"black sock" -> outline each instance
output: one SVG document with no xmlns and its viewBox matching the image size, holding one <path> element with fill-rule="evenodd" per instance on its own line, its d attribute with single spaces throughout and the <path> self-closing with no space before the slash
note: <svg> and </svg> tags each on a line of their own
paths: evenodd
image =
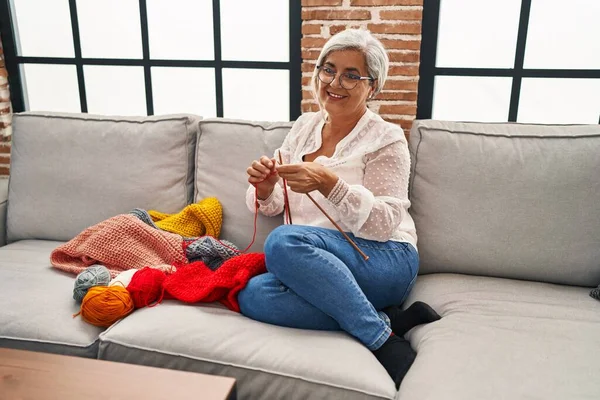
<svg viewBox="0 0 600 400">
<path fill-rule="evenodd" d="M 423 302 L 417 301 L 405 310 L 398 306 L 394 306 L 384 309 L 383 312 L 390 318 L 392 331 L 399 336 L 403 336 L 411 329 L 418 325 L 424 324 L 436 321 L 442 318 L 430 307 L 430 306 Z"/>
<path fill-rule="evenodd" d="M 398 389 L 404 377 L 410 368 L 416 357 L 416 353 L 405 339 L 392 334 L 384 344 L 378 349 L 372 352 L 394 381 L 397 389 Z"/>
</svg>

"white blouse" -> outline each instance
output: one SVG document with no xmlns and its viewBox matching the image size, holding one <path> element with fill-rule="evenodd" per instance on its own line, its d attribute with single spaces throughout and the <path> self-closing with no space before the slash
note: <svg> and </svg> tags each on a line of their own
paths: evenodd
<svg viewBox="0 0 600 400">
<path fill-rule="evenodd" d="M 313 160 L 329 169 L 340 178 L 327 198 L 316 190 L 310 194 L 345 232 L 352 232 L 356 237 L 383 242 L 391 240 L 411 243 L 416 248 L 417 237 L 414 222 L 409 213 L 408 185 L 411 161 L 404 132 L 399 126 L 385 121 L 378 115 L 368 109 L 351 132 L 337 144 L 335 151 L 331 158 L 322 155 Z M 302 163 L 304 155 L 315 153 L 322 145 L 322 129 L 325 122 L 320 111 L 302 114 L 292 127 L 280 148 L 275 151 L 274 159 L 279 160 L 279 150 L 284 164 Z M 337 229 L 305 195 L 293 192 L 288 186 L 287 190 L 293 224 Z M 268 216 L 274 216 L 283 212 L 284 202 L 283 179 L 280 179 L 270 196 L 264 200 L 259 200 L 259 212 Z M 246 202 L 249 209 L 255 212 L 255 186 L 249 185 L 246 195 Z"/>
</svg>

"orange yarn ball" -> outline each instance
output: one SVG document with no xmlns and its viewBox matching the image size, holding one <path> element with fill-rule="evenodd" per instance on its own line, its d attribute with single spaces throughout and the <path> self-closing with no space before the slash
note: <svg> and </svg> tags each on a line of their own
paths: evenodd
<svg viewBox="0 0 600 400">
<path fill-rule="evenodd" d="M 120 319 L 126 316 L 133 311 L 134 305 L 129 293 L 124 287 L 118 286 L 97 286 L 89 289 L 82 302 L 80 312 L 76 315 L 80 314 L 85 321 L 96 326 L 104 327 L 108 327 Z"/>
</svg>

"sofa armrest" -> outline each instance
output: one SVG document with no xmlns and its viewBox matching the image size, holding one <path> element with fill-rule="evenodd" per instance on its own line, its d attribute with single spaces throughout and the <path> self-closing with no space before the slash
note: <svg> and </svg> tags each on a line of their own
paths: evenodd
<svg viewBox="0 0 600 400">
<path fill-rule="evenodd" d="M 9 178 L 0 178 L 0 246 L 6 245 L 6 233 L 7 211 L 8 188 Z"/>
</svg>

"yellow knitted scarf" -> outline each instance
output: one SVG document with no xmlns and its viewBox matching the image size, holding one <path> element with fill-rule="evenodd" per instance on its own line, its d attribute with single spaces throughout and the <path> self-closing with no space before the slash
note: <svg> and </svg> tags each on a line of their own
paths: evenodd
<svg viewBox="0 0 600 400">
<path fill-rule="evenodd" d="M 219 237 L 222 224 L 222 206 L 216 198 L 212 197 L 208 197 L 197 203 L 191 204 L 187 206 L 177 214 L 168 214 L 153 210 L 149 210 L 148 213 L 156 224 L 160 229 L 186 237 L 195 237 L 209 235 L 217 238 Z"/>
</svg>

